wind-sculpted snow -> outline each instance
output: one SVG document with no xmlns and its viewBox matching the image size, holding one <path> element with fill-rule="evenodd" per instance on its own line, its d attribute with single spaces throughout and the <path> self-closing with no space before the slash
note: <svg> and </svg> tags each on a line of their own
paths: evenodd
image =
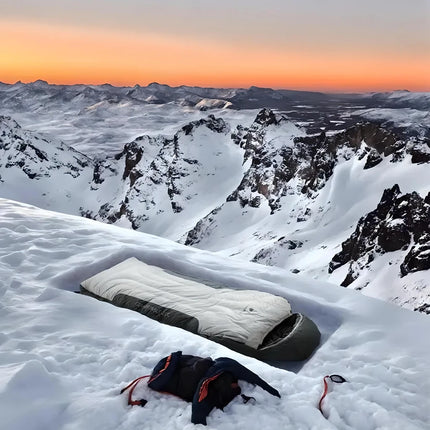
<svg viewBox="0 0 430 430">
<path fill-rule="evenodd" d="M 126 395 L 120 396 L 119 390 L 136 377 L 149 373 L 158 360 L 176 350 L 205 357 L 226 356 L 238 360 L 280 391 L 282 397 L 276 400 L 259 388 L 240 382 L 244 392 L 257 400 L 254 404 L 244 404 L 238 397 L 222 411 L 214 410 L 208 417 L 208 429 L 260 429 L 264 426 L 279 429 L 365 430 L 388 429 L 422 430 L 428 426 L 430 375 L 428 361 L 430 320 L 425 315 L 414 313 L 352 291 L 304 277 L 299 278 L 281 269 L 251 263 L 183 246 L 168 240 L 82 218 L 51 212 L 0 198 L 0 382 L 0 410 L 3 428 L 10 430 L 60 430 L 101 428 L 105 430 L 146 429 L 196 429 L 190 422 L 191 405 L 175 397 L 151 391 L 142 383 L 135 391 L 136 398 L 144 397 L 149 401 L 143 409 L 126 407 Z M 257 289 L 284 296 L 291 302 L 293 310 L 304 313 L 316 322 L 322 333 L 322 344 L 304 364 L 276 363 L 272 366 L 229 350 L 220 345 L 179 329 L 161 324 L 132 311 L 115 307 L 74 292 L 81 281 L 131 256 L 180 274 L 212 284 L 241 289 Z M 331 386 L 323 406 L 327 419 L 318 411 L 318 402 L 323 390 L 322 377 L 334 373 L 342 374 L 349 383 Z"/>
</svg>

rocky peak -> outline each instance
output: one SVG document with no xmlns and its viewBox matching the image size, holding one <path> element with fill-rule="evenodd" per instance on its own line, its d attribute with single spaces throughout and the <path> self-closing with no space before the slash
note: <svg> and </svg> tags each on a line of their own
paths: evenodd
<svg viewBox="0 0 430 430">
<path fill-rule="evenodd" d="M 160 89 L 170 89 L 171 87 L 169 85 L 165 84 L 161 84 L 157 82 L 153 82 L 149 84 L 148 83 L 147 88 L 159 90 Z"/>
<path fill-rule="evenodd" d="M 133 170 L 142 158 L 144 150 L 142 146 L 136 141 L 134 141 L 125 145 L 122 152 L 115 155 L 115 160 L 124 159 L 124 169 L 122 177 L 123 181 L 128 177 L 130 177 L 130 185 L 132 186 L 135 181 L 141 174 L 136 172 L 132 174 Z"/>
<path fill-rule="evenodd" d="M 203 118 L 199 120 L 193 121 L 189 123 L 182 127 L 182 131 L 185 135 L 189 135 L 193 133 L 195 129 L 202 126 L 206 126 L 208 128 L 212 131 L 218 133 L 224 133 L 228 132 L 229 128 L 228 126 L 222 118 L 217 118 L 211 114 L 207 118 Z"/>
<path fill-rule="evenodd" d="M 400 267 L 400 274 L 404 276 L 411 272 L 430 269 L 430 204 L 424 199 L 417 192 L 402 194 L 397 184 L 390 189 L 386 189 L 376 209 L 360 219 L 354 232 L 342 245 L 342 250 L 334 256 L 329 265 L 329 274 L 345 264 L 349 264 L 348 274 L 341 285 L 348 286 L 358 277 L 360 271 L 374 260 L 376 255 L 402 250 L 409 251 Z"/>
<path fill-rule="evenodd" d="M 423 163 L 430 163 L 430 138 L 426 137 L 421 138 L 413 140 L 408 152 L 412 155 L 411 159 L 412 163 L 420 164 Z"/>
<path fill-rule="evenodd" d="M 274 124 L 274 125 L 278 125 L 279 121 L 276 116 L 274 112 L 270 109 L 265 108 L 261 110 L 260 110 L 255 119 L 254 122 L 260 125 L 267 126 Z"/>
<path fill-rule="evenodd" d="M 351 127 L 344 132 L 339 134 L 338 139 L 344 139 L 347 145 L 359 149 L 363 141 L 369 148 L 373 148 L 380 154 L 386 156 L 390 155 L 405 145 L 404 143 L 398 144 L 402 139 L 392 132 L 388 130 L 376 123 L 370 122 L 363 122 Z"/>
<path fill-rule="evenodd" d="M 50 86 L 47 81 L 45 81 L 40 79 L 30 83 L 29 85 L 35 88 L 39 87 L 40 88 L 46 88 Z"/>
<path fill-rule="evenodd" d="M 395 202 L 397 198 L 401 193 L 400 187 L 396 183 L 392 188 L 386 189 L 384 191 L 380 201 L 377 206 L 375 213 L 376 213 L 379 219 L 385 219 L 390 209 L 393 208 Z"/>
<path fill-rule="evenodd" d="M 61 170 L 73 177 L 79 176 L 84 169 L 93 164 L 89 158 L 70 147 L 60 142 L 58 143 L 51 142 L 44 138 L 38 135 L 22 129 L 17 122 L 9 117 L 1 117 L 0 118 L 0 149 L 3 153 L 0 158 L 0 168 L 9 169 L 16 169 L 22 171 L 30 179 L 39 179 L 43 177 L 50 177 L 53 172 Z"/>
</svg>

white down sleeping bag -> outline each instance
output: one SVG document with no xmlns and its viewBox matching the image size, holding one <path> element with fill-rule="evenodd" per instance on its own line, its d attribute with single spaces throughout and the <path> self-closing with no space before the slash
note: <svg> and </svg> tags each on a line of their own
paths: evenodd
<svg viewBox="0 0 430 430">
<path fill-rule="evenodd" d="M 301 313 L 292 313 L 290 305 L 285 298 L 254 290 L 236 290 L 225 288 L 214 288 L 199 282 L 173 274 L 159 267 L 146 264 L 134 258 L 129 258 L 121 263 L 97 274 L 81 283 L 81 292 L 112 304 L 133 310 L 163 323 L 179 327 L 210 339 L 241 353 L 266 361 L 294 361 L 307 359 L 320 343 L 320 333 L 315 323 Z"/>
<path fill-rule="evenodd" d="M 213 288 L 201 283 L 174 275 L 159 267 L 146 264 L 135 258 L 130 258 L 112 267 L 99 273 L 81 283 L 81 287 L 92 295 L 115 304 L 115 297 L 129 298 L 128 303 L 134 303 L 130 306 L 124 307 L 136 308 L 132 297 L 147 306 L 156 305 L 149 309 L 162 317 L 157 320 L 174 325 L 182 326 L 170 321 L 163 321 L 162 314 L 169 310 L 177 311 L 179 316 L 184 315 L 197 319 L 198 325 L 196 332 L 201 335 L 210 338 L 214 337 L 230 339 L 254 349 L 258 348 L 271 330 L 291 315 L 291 307 L 288 301 L 284 298 L 267 293 L 253 290 L 234 290 L 226 288 Z M 149 311 L 148 316 L 154 317 Z M 172 317 L 175 321 L 175 312 Z"/>
</svg>

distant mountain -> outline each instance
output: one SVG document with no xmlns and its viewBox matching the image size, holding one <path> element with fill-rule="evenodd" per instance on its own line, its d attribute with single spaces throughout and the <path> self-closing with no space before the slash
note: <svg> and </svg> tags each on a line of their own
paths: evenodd
<svg viewBox="0 0 430 430">
<path fill-rule="evenodd" d="M 391 129 L 399 128 L 413 135 L 430 137 L 430 93 L 411 93 L 404 90 L 388 93 L 348 94 L 327 94 L 309 91 L 275 90 L 268 88 L 251 87 L 247 89 L 228 89 L 181 86 L 176 87 L 155 83 L 146 86 L 116 87 L 108 84 L 100 85 L 50 85 L 42 80 L 31 83 L 0 84 L 0 115 L 11 116 L 27 129 L 61 140 L 85 154 L 102 158 L 119 152 L 124 145 L 142 135 L 156 136 L 162 134 L 170 138 L 184 124 L 207 117 L 206 111 L 227 119 L 234 125 L 249 125 L 261 108 L 275 109 L 303 128 L 307 134 L 318 134 L 322 131 L 329 132 L 344 130 L 363 120 L 374 121 Z"/>
<path fill-rule="evenodd" d="M 375 108 L 376 107 L 384 106 L 386 108 L 403 108 L 424 109 L 428 109 L 430 105 L 430 93 L 426 92 L 410 92 L 406 90 L 399 91 L 396 91 L 384 93 L 380 93 L 366 94 L 362 96 L 366 101 L 368 103 L 373 103 Z"/>
<path fill-rule="evenodd" d="M 316 104 L 323 108 L 336 103 L 344 105 L 355 104 L 367 108 L 381 107 L 392 108 L 428 109 L 430 105 L 430 93 L 413 93 L 406 91 L 396 91 L 385 93 L 346 94 L 334 94 L 311 91 L 304 91 L 264 88 L 253 86 L 249 88 L 209 88 L 186 86 L 172 87 L 166 84 L 152 83 L 147 86 L 136 85 L 132 87 L 116 87 L 109 84 L 99 85 L 51 85 L 44 81 L 39 80 L 34 82 L 26 84 L 19 82 L 15 84 L 5 84 L 0 82 L 0 100 L 4 107 L 13 108 L 23 103 L 32 105 L 32 101 L 46 107 L 58 101 L 76 103 L 86 100 L 94 104 L 105 101 L 112 103 L 127 102 L 142 104 L 155 104 L 176 103 L 181 105 L 205 109 L 223 106 L 235 109 L 260 109 L 265 107 L 275 109 L 289 109 L 305 103 Z"/>
</svg>

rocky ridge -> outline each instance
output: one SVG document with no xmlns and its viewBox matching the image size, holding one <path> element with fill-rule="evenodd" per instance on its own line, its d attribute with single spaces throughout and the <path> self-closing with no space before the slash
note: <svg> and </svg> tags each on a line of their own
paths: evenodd
<svg viewBox="0 0 430 430">
<path fill-rule="evenodd" d="M 64 175 L 69 175 L 73 178 L 77 178 L 84 170 L 93 166 L 91 159 L 68 146 L 60 142 L 53 142 L 39 135 L 28 132 L 22 129 L 20 125 L 10 117 L 0 116 L 0 150 L 2 154 L 0 158 L 0 168 L 10 169 L 15 168 L 21 170 L 30 179 L 38 180 L 45 177 L 50 177 L 52 171 L 63 170 Z"/>
<path fill-rule="evenodd" d="M 349 265 L 348 273 L 341 285 L 348 286 L 358 277 L 361 270 L 375 259 L 375 254 L 382 254 L 401 250 L 405 252 L 405 256 L 400 268 L 400 277 L 413 272 L 430 269 L 430 238 L 429 234 L 430 220 L 430 192 L 424 199 L 416 192 L 402 194 L 397 184 L 390 189 L 386 189 L 376 209 L 360 219 L 354 232 L 347 240 L 342 243 L 342 250 L 332 258 L 328 269 L 330 273 L 345 264 Z"/>
</svg>

